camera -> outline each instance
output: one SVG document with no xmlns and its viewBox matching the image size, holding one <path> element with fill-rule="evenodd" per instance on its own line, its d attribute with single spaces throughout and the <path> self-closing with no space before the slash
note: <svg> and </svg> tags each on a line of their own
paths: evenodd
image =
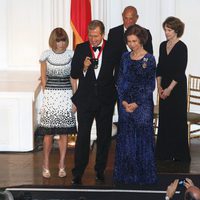
<svg viewBox="0 0 200 200">
<path fill-rule="evenodd" d="M 179 186 L 184 186 L 185 180 L 186 179 L 181 179 L 183 180 L 179 180 Z"/>
<path fill-rule="evenodd" d="M 98 59 L 96 58 L 90 58 L 91 65 L 95 68 L 93 69 L 97 69 L 98 67 Z"/>
</svg>

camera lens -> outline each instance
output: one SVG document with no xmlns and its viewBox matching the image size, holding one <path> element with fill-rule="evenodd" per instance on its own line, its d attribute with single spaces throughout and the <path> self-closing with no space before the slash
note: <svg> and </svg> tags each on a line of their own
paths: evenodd
<svg viewBox="0 0 200 200">
<path fill-rule="evenodd" d="M 186 182 L 184 180 L 180 180 L 179 183 L 179 185 L 184 186 L 184 182 Z"/>
</svg>

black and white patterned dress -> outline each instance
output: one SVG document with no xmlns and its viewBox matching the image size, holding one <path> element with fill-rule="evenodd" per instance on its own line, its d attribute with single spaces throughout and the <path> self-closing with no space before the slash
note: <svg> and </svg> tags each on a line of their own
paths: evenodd
<svg viewBox="0 0 200 200">
<path fill-rule="evenodd" d="M 49 135 L 66 134 L 72 134 L 76 133 L 76 122 L 74 113 L 72 111 L 72 103 L 71 99 L 72 95 L 72 89 L 70 81 L 71 62 L 73 55 L 73 51 L 67 50 L 62 53 L 56 53 L 52 50 L 47 50 L 42 53 L 40 58 L 40 62 L 46 61 L 47 65 L 47 69 L 46 73 L 47 77 L 46 87 L 45 87 L 42 105 L 40 112 L 39 133 L 40 135 L 51 134 Z"/>
</svg>

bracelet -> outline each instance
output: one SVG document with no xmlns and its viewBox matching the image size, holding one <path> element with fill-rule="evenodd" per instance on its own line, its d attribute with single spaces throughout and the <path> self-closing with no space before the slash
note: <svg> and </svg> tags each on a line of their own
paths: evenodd
<svg viewBox="0 0 200 200">
<path fill-rule="evenodd" d="M 170 200 L 170 199 L 166 194 L 165 199 L 166 200 Z"/>
</svg>

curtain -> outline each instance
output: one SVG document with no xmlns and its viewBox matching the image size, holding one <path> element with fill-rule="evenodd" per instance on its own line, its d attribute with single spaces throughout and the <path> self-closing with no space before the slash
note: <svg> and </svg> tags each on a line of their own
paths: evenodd
<svg viewBox="0 0 200 200">
<path fill-rule="evenodd" d="M 71 16 L 70 22 L 73 32 L 73 48 L 75 48 L 77 44 L 78 44 L 87 40 L 87 29 L 88 25 L 91 20 L 91 4 L 90 0 L 71 0 L 71 9 L 70 18 Z"/>
</svg>

